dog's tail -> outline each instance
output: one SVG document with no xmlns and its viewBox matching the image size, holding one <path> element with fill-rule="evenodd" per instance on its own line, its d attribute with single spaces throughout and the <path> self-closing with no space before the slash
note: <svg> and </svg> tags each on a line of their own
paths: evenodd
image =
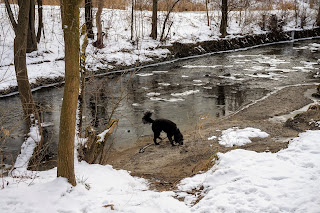
<svg viewBox="0 0 320 213">
<path fill-rule="evenodd" d="M 145 112 L 143 117 L 142 120 L 144 124 L 148 123 L 152 123 L 155 121 L 150 117 L 152 116 L 152 112 L 148 111 L 146 112 Z"/>
</svg>

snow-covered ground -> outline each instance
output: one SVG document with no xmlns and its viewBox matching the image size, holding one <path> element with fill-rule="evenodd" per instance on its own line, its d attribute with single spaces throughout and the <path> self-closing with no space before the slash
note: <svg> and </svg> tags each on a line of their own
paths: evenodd
<svg viewBox="0 0 320 213">
<path fill-rule="evenodd" d="M 87 65 L 89 69 L 94 71 L 100 68 L 106 69 L 113 68 L 120 65 L 127 66 L 133 66 L 138 62 L 150 62 L 155 58 L 164 58 L 170 53 L 168 49 L 158 47 L 171 45 L 174 42 L 194 43 L 207 40 L 218 39 L 220 35 L 219 31 L 220 13 L 218 10 L 210 11 L 211 25 L 207 27 L 206 12 L 190 12 L 172 13 L 170 20 L 172 24 L 171 30 L 165 43 L 161 43 L 150 38 L 151 26 L 151 12 L 147 11 L 135 11 L 134 44 L 130 40 L 131 31 L 130 22 L 131 10 L 116 10 L 104 9 L 102 15 L 103 29 L 107 36 L 104 39 L 105 48 L 99 50 L 89 44 L 87 51 Z M 29 80 L 32 84 L 39 78 L 55 78 L 64 76 L 64 48 L 63 33 L 61 27 L 60 8 L 57 6 L 43 6 L 44 26 L 44 34 L 38 46 L 38 50 L 32 53 L 28 54 L 27 59 Z M 229 37 L 240 35 L 265 33 L 266 31 L 261 30 L 262 14 L 269 16 L 273 13 L 286 18 L 284 30 L 301 29 L 296 24 L 293 11 L 284 11 L 272 10 L 270 11 L 252 11 L 242 12 L 242 16 L 238 11 L 231 11 L 229 14 L 229 22 L 228 29 Z M 0 90 L 4 90 L 11 86 L 17 86 L 13 63 L 13 47 L 14 33 L 5 10 L 4 4 L 0 4 L 0 16 L 1 20 L 0 27 Z M 305 29 L 313 28 L 316 19 L 317 11 L 312 9 L 306 8 L 307 15 Z M 161 30 L 165 14 L 164 12 L 159 12 L 159 35 Z M 84 21 L 84 11 L 82 8 L 80 18 L 82 25 Z M 18 10 L 17 6 L 12 6 L 16 13 Z M 300 19 L 296 22 L 300 24 Z"/>
<path fill-rule="evenodd" d="M 114 169 L 109 165 L 90 165 L 84 162 L 75 162 L 75 169 L 78 185 L 73 188 L 65 179 L 56 177 L 56 168 L 47 171 L 31 172 L 25 169 L 27 155 L 34 146 L 33 142 L 25 145 L 25 154 L 19 157 L 16 166 L 22 168 L 6 177 L 0 177 L 0 212 L 140 212 L 285 212 L 320 212 L 320 131 L 307 131 L 291 141 L 288 148 L 276 153 L 259 153 L 238 149 L 224 154 L 219 153 L 215 166 L 207 172 L 182 180 L 177 191 L 158 192 L 149 190 L 147 181 L 141 178 L 132 177 L 128 171 Z M 108 36 L 104 39 L 105 47 L 100 51 L 89 45 L 87 61 L 89 69 L 111 68 L 115 65 L 134 65 L 138 59 L 141 62 L 151 61 L 154 57 L 161 58 L 169 54 L 169 50 L 158 48 L 162 43 L 150 39 L 151 22 L 151 13 L 146 11 L 136 12 L 135 44 L 130 43 L 130 11 L 105 9 L 102 14 L 104 28 Z M 44 6 L 44 35 L 38 47 L 38 51 L 28 54 L 27 60 L 30 83 L 35 82 L 37 78 L 52 78 L 64 76 L 64 48 L 59 7 Z M 166 46 L 176 42 L 196 42 L 219 38 L 219 12 L 215 11 L 211 14 L 213 18 L 210 28 L 206 24 L 206 13 L 196 12 L 173 13 L 171 19 L 173 23 Z M 13 65 L 13 44 L 14 34 L 2 3 L 0 5 L 0 90 L 17 85 Z M 231 12 L 228 31 L 232 35 L 265 33 L 259 26 L 262 15 L 256 11 L 247 14 L 248 21 L 239 21 L 239 12 Z M 233 129 L 222 131 L 220 142 L 228 146 L 250 143 L 250 137 L 267 137 L 267 133 L 254 128 L 246 129 Z M 309 9 L 306 28 L 312 28 L 316 17 L 316 11 Z M 285 30 L 295 29 L 295 20 L 291 19 L 294 13 L 288 12 Z M 174 93 L 172 100 L 181 100 L 181 96 L 197 93 L 197 89 L 183 93 Z M 150 99 L 160 99 L 156 93 L 149 93 Z M 164 14 L 160 13 L 159 30 Z M 30 134 L 28 140 L 32 141 L 36 134 Z M 84 16 L 81 10 L 81 19 L 83 24 Z M 282 13 L 279 11 L 269 11 L 269 13 Z M 175 198 L 185 198 L 181 201 Z M 148 72 L 140 75 L 149 75 Z"/>
<path fill-rule="evenodd" d="M 290 141 L 289 147 L 277 153 L 258 153 L 240 149 L 234 150 L 224 154 L 218 153 L 218 159 L 216 163 L 209 171 L 181 180 L 177 191 L 156 192 L 148 189 L 148 182 L 141 178 L 132 177 L 128 171 L 114 169 L 109 165 L 90 165 L 85 162 L 76 162 L 75 169 L 78 185 L 73 188 L 65 179 L 56 177 L 56 168 L 48 171 L 22 173 L 23 176 L 1 178 L 0 186 L 5 188 L 0 190 L 0 212 L 12 213 L 26 212 L 24 213 L 61 212 L 165 212 L 171 213 L 184 212 L 284 212 L 290 213 L 295 212 L 318 213 L 320 209 L 320 131 L 307 131 Z M 183 202 L 175 198 L 184 198 Z"/>
</svg>

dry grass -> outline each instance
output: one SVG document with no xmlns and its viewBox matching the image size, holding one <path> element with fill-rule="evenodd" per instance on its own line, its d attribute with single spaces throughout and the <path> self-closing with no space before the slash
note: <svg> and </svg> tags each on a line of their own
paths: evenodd
<svg viewBox="0 0 320 213">
<path fill-rule="evenodd" d="M 204 2 L 200 3 L 201 2 L 193 2 L 190 0 L 181 0 L 176 6 L 173 11 L 175 12 L 192 11 L 205 11 L 205 6 Z M 140 0 L 136 2 L 136 9 L 139 10 L 146 10 L 151 11 L 152 9 L 152 1 L 150 0 Z M 158 10 L 161 11 L 166 11 L 171 8 L 171 7 L 174 3 L 177 0 L 160 0 L 158 3 Z"/>
</svg>

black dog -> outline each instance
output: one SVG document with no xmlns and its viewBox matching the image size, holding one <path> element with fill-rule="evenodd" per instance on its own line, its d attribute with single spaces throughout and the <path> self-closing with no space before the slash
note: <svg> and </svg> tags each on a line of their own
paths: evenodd
<svg viewBox="0 0 320 213">
<path fill-rule="evenodd" d="M 183 145 L 183 136 L 175 123 L 169 120 L 165 119 L 158 119 L 154 120 L 151 118 L 152 112 L 149 111 L 145 113 L 142 119 L 142 120 L 144 124 L 148 123 L 152 123 L 152 129 L 154 133 L 154 141 L 155 145 L 159 145 L 159 144 L 156 140 L 158 137 L 161 141 L 160 135 L 161 131 L 164 131 L 166 133 L 169 140 L 172 145 L 173 146 L 174 146 L 174 142 L 178 143 L 181 145 Z M 174 137 L 174 141 L 172 140 L 172 136 Z"/>
</svg>

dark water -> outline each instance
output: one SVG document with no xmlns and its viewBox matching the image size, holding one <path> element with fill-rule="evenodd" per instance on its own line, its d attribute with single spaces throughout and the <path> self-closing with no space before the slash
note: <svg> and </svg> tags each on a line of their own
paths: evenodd
<svg viewBox="0 0 320 213">
<path fill-rule="evenodd" d="M 182 132 L 194 129 L 199 121 L 205 117 L 216 118 L 228 115 L 243 106 L 264 96 L 276 87 L 294 84 L 314 82 L 319 80 L 313 77 L 319 70 L 317 63 L 319 56 L 317 44 L 320 40 L 307 40 L 299 42 L 280 44 L 237 52 L 216 54 L 209 56 L 190 59 L 147 68 L 121 75 L 111 75 L 98 78 L 91 78 L 87 81 L 85 110 L 83 118 L 86 126 L 91 125 L 102 131 L 110 118 L 119 120 L 119 125 L 113 139 L 114 147 L 120 149 L 134 144 L 139 137 L 152 134 L 150 126 L 142 124 L 141 119 L 145 110 L 154 110 L 153 118 L 167 118 L 173 120 L 179 127 Z M 5 157 L 5 164 L 12 164 L 15 158 L 20 151 L 20 147 L 24 139 L 24 129 L 22 112 L 18 95 L 0 99 L 0 126 L 10 130 L 10 136 L 0 140 L 0 146 Z M 58 138 L 60 109 L 62 102 L 63 87 L 38 90 L 33 93 L 35 101 L 41 106 L 41 115 L 44 123 L 46 134 L 46 140 L 52 153 L 56 153 Z"/>
</svg>

